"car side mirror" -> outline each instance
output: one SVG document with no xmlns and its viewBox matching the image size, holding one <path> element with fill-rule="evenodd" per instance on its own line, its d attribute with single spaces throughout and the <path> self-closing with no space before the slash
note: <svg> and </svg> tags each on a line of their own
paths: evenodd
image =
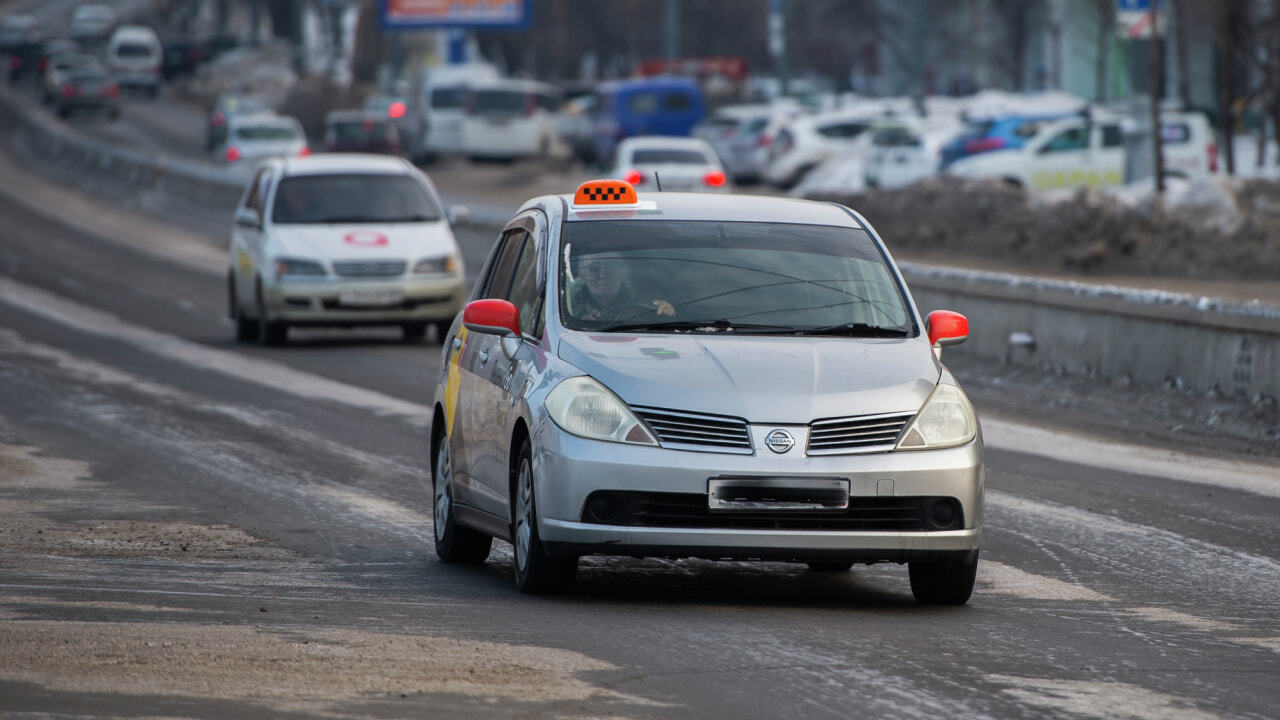
<svg viewBox="0 0 1280 720">
<path fill-rule="evenodd" d="M 469 208 L 465 205 L 453 205 L 448 208 L 447 217 L 449 224 L 452 225 L 465 222 L 469 220 L 470 216 Z"/>
<path fill-rule="evenodd" d="M 472 332 L 519 338 L 521 334 L 518 310 L 511 302 L 499 299 L 484 299 L 470 302 L 464 308 L 463 323 Z"/>
<path fill-rule="evenodd" d="M 258 213 L 252 209 L 247 207 L 239 207 L 235 213 L 235 223 L 240 226 L 261 229 L 262 225 L 261 219 Z"/>
<path fill-rule="evenodd" d="M 943 310 L 935 310 L 928 315 L 926 325 L 930 343 L 934 348 L 962 343 L 967 339 L 969 332 L 969 324 L 967 318 L 959 313 Z"/>
</svg>

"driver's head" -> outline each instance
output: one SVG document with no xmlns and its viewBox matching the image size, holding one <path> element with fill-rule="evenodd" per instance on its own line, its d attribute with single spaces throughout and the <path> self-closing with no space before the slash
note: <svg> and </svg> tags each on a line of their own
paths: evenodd
<svg viewBox="0 0 1280 720">
<path fill-rule="evenodd" d="M 617 258 L 596 256 L 581 259 L 579 270 L 579 275 L 590 291 L 593 297 L 602 302 L 612 301 L 618 297 L 624 285 L 626 278 L 626 273 L 623 261 Z"/>
</svg>

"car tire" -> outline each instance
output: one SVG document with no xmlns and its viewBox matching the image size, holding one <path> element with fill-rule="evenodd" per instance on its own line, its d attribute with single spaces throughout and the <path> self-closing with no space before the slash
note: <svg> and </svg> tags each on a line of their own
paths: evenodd
<svg viewBox="0 0 1280 720">
<path fill-rule="evenodd" d="M 261 345 L 271 346 L 284 344 L 287 340 L 287 324 L 277 321 L 271 321 L 267 319 L 265 305 L 262 295 L 261 287 L 259 286 L 256 293 L 257 301 L 257 319 L 258 341 Z"/>
<path fill-rule="evenodd" d="M 909 562 L 909 575 L 912 592 L 916 600 L 921 604 L 940 605 L 963 605 L 970 599 L 975 584 L 978 554 L 975 550 L 971 560 L 955 563 L 937 563 Z"/>
<path fill-rule="evenodd" d="M 252 342 L 258 339 L 258 324 L 257 320 L 245 317 L 238 301 L 234 278 L 228 278 L 228 286 L 229 316 L 235 325 L 236 331 L 236 341 L 241 342 Z"/>
<path fill-rule="evenodd" d="M 845 572 L 851 569 L 853 565 L 852 561 L 840 561 L 836 562 L 811 562 L 807 563 L 809 571 L 830 573 L 841 572 Z"/>
<path fill-rule="evenodd" d="M 538 516 L 534 491 L 529 442 L 525 440 L 520 443 L 516 456 L 515 475 L 512 488 L 512 523 L 513 565 L 516 584 L 519 591 L 530 594 L 550 594 L 566 591 L 572 584 L 577 571 L 578 561 L 577 556 L 554 557 L 548 553 L 539 536 L 537 520 Z"/>
<path fill-rule="evenodd" d="M 407 343 L 414 343 L 421 342 L 425 337 L 428 325 L 428 322 L 412 322 L 410 323 L 404 323 L 401 325 L 403 336 L 403 340 Z"/>
<path fill-rule="evenodd" d="M 476 564 L 484 562 L 491 552 L 492 537 L 472 529 L 459 526 L 454 520 L 451 478 L 451 464 L 448 438 L 441 431 L 436 452 L 432 487 L 433 491 L 433 518 L 435 551 L 440 560 L 447 563 Z"/>
</svg>

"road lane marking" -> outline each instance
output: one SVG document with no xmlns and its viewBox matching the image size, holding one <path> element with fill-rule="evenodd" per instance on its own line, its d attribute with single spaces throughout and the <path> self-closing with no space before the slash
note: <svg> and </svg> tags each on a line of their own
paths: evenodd
<svg viewBox="0 0 1280 720">
<path fill-rule="evenodd" d="M 149 353 L 305 399 L 337 402 L 381 415 L 401 418 L 416 428 L 428 428 L 432 408 L 288 367 L 276 362 L 212 348 L 126 322 L 120 318 L 4 276 L 0 277 L 0 299 L 58 323 L 88 333 L 124 342 Z M 1109 442 L 1057 430 L 1035 428 L 988 415 L 981 420 L 986 446 L 1076 464 L 1245 491 L 1270 497 L 1280 497 L 1280 468 L 1252 462 L 1218 459 L 1146 447 Z"/>
<path fill-rule="evenodd" d="M 430 412 L 428 407 L 289 367 L 279 363 L 202 345 L 126 322 L 116 316 L 69 300 L 7 277 L 0 277 L 0 300 L 82 332 L 124 342 L 146 352 L 204 370 L 216 372 L 233 378 L 306 399 L 333 401 L 381 415 L 400 418 L 420 429 L 430 425 Z"/>
</svg>

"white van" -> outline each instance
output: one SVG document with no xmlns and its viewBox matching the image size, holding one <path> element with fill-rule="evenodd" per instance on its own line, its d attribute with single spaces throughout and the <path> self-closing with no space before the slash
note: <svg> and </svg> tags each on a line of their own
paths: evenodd
<svg viewBox="0 0 1280 720">
<path fill-rule="evenodd" d="M 1082 187 L 1104 187 L 1124 184 L 1125 154 L 1122 123 L 1119 119 L 1105 119 L 1087 123 L 1084 118 L 1074 117 L 1046 124 L 1022 148 L 990 152 L 964 158 L 949 166 L 947 172 L 956 176 L 998 179 L 1013 185 L 1037 191 Z M 1190 112 L 1163 112 L 1161 119 L 1164 163 L 1169 176 L 1191 178 L 1200 177 L 1217 171 L 1217 148 L 1207 120 L 1202 114 Z"/>
<path fill-rule="evenodd" d="M 547 155 L 557 135 L 557 119 L 562 96 L 559 89 L 549 84 L 527 80 L 502 80 L 471 87 L 467 102 L 467 111 L 463 126 L 463 153 L 474 159 L 501 159 L 506 160 Z"/>
<path fill-rule="evenodd" d="M 411 124 L 415 127 L 409 141 L 409 150 L 415 162 L 424 163 L 443 155 L 462 153 L 462 135 L 469 87 L 474 84 L 482 84 L 497 80 L 499 76 L 495 68 L 485 63 L 465 63 L 432 68 L 411 104 Z"/>
<path fill-rule="evenodd" d="M 155 31 L 148 27 L 136 25 L 126 25 L 117 28 L 109 40 L 106 51 L 106 63 L 121 89 L 140 89 L 153 97 L 158 94 L 163 56 L 161 44 Z"/>
</svg>

